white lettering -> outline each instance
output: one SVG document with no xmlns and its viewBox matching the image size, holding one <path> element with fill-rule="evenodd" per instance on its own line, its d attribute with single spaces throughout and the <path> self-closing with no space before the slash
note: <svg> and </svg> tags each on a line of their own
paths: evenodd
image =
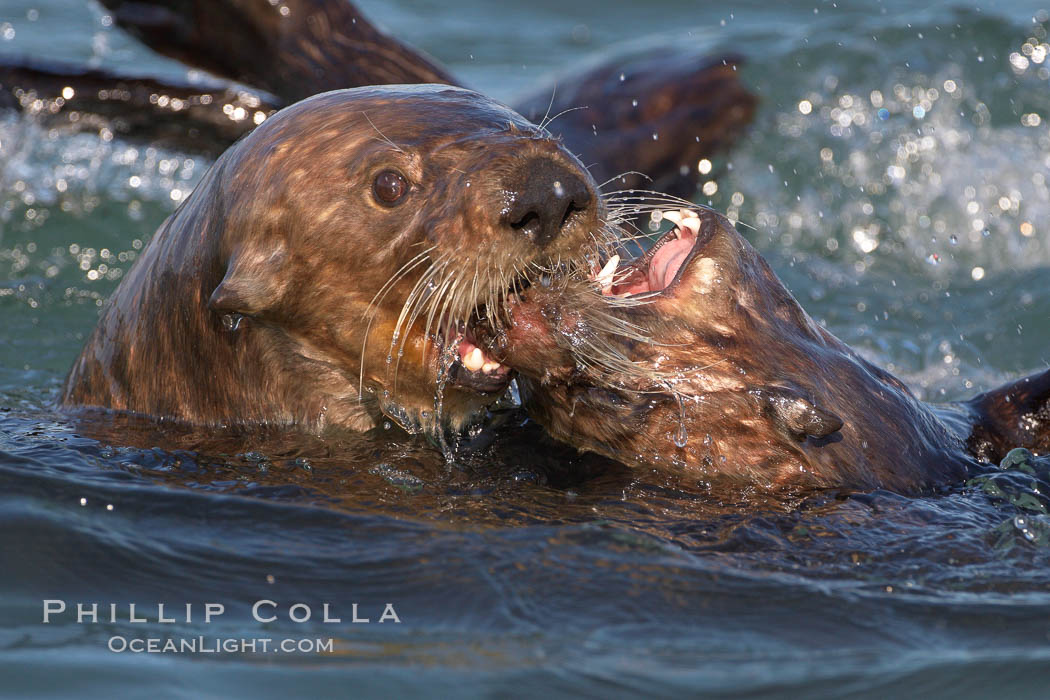
<svg viewBox="0 0 1050 700">
<path fill-rule="evenodd" d="M 66 603 L 62 600 L 44 600 L 43 623 L 47 624 L 50 623 L 50 615 L 55 614 L 60 614 L 66 610 Z"/>
<path fill-rule="evenodd" d="M 340 623 L 342 619 L 335 617 L 330 617 L 330 604 L 324 602 L 323 607 L 323 623 Z"/>
<path fill-rule="evenodd" d="M 392 604 L 387 602 L 383 613 L 379 621 L 381 623 L 391 620 L 396 623 L 400 624 L 400 620 Z"/>
<path fill-rule="evenodd" d="M 135 604 L 131 603 L 129 606 L 129 623 L 144 623 L 148 622 L 147 618 L 143 617 L 136 617 L 135 610 Z"/>
<path fill-rule="evenodd" d="M 260 600 L 255 603 L 252 608 L 252 614 L 255 620 L 262 623 L 275 621 L 277 619 L 276 615 L 271 615 L 270 617 L 264 618 L 260 616 L 260 608 L 264 605 L 268 605 L 275 609 L 276 605 L 275 601 L 265 600 Z"/>
<path fill-rule="evenodd" d="M 84 618 L 90 617 L 92 623 L 97 623 L 97 612 L 98 604 L 96 603 L 91 604 L 89 612 L 88 609 L 83 603 L 77 603 L 77 623 L 81 625 L 84 621 Z"/>
<path fill-rule="evenodd" d="M 308 621 L 311 617 L 312 612 L 309 606 L 301 603 L 293 604 L 289 609 L 289 617 L 293 622 L 302 623 Z M 301 617 L 297 617 L 296 612 L 294 612 L 298 609 L 305 611 L 305 615 Z"/>
<path fill-rule="evenodd" d="M 224 614 L 225 608 L 223 604 L 217 603 L 205 603 L 205 623 L 210 623 L 213 616 L 220 616 Z"/>
</svg>

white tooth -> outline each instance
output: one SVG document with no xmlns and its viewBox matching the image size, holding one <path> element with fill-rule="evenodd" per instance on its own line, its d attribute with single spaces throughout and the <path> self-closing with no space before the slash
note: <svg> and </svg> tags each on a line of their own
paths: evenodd
<svg viewBox="0 0 1050 700">
<path fill-rule="evenodd" d="M 667 211 L 663 213 L 663 218 L 668 220 L 676 224 L 680 224 L 682 220 L 682 216 L 679 212 L 675 211 Z"/>
<path fill-rule="evenodd" d="M 694 218 L 699 218 L 698 212 L 694 210 L 682 209 L 680 211 L 683 219 Z"/>
<path fill-rule="evenodd" d="M 692 233 L 694 237 L 698 236 L 700 227 L 700 218 L 690 218 L 686 219 L 682 222 L 682 226 L 683 226 L 689 229 Z"/>
<path fill-rule="evenodd" d="M 612 285 L 614 276 L 620 261 L 620 255 L 613 255 L 609 260 L 604 267 L 598 274 L 596 279 L 602 288 L 610 287 Z"/>
<path fill-rule="evenodd" d="M 482 368 L 484 364 L 484 354 L 480 348 L 475 348 L 465 356 L 462 360 L 463 365 L 468 369 L 472 371 L 476 371 Z"/>
<path fill-rule="evenodd" d="M 485 362 L 481 370 L 485 373 L 488 374 L 501 367 L 500 363 L 495 361 Z"/>
</svg>

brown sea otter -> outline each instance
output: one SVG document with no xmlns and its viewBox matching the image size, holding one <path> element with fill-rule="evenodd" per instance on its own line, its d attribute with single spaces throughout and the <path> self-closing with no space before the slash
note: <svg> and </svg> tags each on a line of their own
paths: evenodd
<svg viewBox="0 0 1050 700">
<path fill-rule="evenodd" d="M 408 428 L 459 427 L 507 387 L 510 372 L 473 344 L 472 326 L 481 310 L 497 315 L 508 293 L 528 277 L 576 256 L 600 229 L 601 208 L 595 183 L 581 163 L 546 131 L 480 94 L 447 85 L 364 87 L 311 97 L 275 115 L 221 156 L 187 200 L 164 223 L 114 293 L 66 381 L 61 402 L 66 407 L 98 407 L 205 425 L 227 426 L 294 425 L 317 433 L 331 427 L 367 430 L 385 414 Z"/>
<path fill-rule="evenodd" d="M 887 488 L 908 491 L 961 478 L 976 460 L 998 460 L 1010 447 L 1023 446 L 1038 452 L 1050 451 L 1050 372 L 1027 378 L 957 406 L 932 407 L 918 400 L 898 379 L 864 359 L 815 322 L 801 308 L 763 260 L 726 218 L 712 212 L 671 209 L 663 215 L 675 225 L 642 256 L 623 265 L 611 249 L 585 274 L 545 278 L 513 306 L 511 323 L 485 341 L 495 356 L 518 370 L 531 413 L 558 439 L 638 468 L 663 467 L 716 483 L 772 489 L 819 487 Z M 632 211 L 649 196 L 626 194 L 622 208 Z"/>
</svg>

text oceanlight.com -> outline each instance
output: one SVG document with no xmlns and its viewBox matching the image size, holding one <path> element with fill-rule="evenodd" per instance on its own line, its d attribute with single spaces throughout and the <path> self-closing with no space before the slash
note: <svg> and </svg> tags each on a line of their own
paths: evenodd
<svg viewBox="0 0 1050 700">
<path fill-rule="evenodd" d="M 121 636 L 112 636 L 108 642 L 109 651 L 120 653 L 225 653 L 229 654 L 242 653 L 334 653 L 334 638 L 314 639 L 303 638 L 299 639 L 247 638 L 215 638 L 202 636 L 185 638 L 128 638 Z"/>
</svg>

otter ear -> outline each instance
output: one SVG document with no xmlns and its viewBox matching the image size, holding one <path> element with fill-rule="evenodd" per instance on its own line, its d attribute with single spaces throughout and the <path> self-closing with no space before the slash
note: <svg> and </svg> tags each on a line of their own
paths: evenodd
<svg viewBox="0 0 1050 700">
<path fill-rule="evenodd" d="M 756 392 L 764 410 L 778 428 L 789 437 L 801 442 L 808 437 L 825 438 L 841 429 L 845 423 L 838 416 L 817 406 L 812 402 L 794 390 L 780 387 L 761 389 Z"/>
<path fill-rule="evenodd" d="M 208 303 L 209 308 L 221 313 L 234 313 L 251 316 L 272 308 L 281 297 L 288 283 L 287 276 L 283 274 L 287 257 L 284 244 L 280 243 L 265 250 L 253 250 L 245 246 L 236 251 L 230 258 L 224 278 L 212 294 Z"/>
</svg>

